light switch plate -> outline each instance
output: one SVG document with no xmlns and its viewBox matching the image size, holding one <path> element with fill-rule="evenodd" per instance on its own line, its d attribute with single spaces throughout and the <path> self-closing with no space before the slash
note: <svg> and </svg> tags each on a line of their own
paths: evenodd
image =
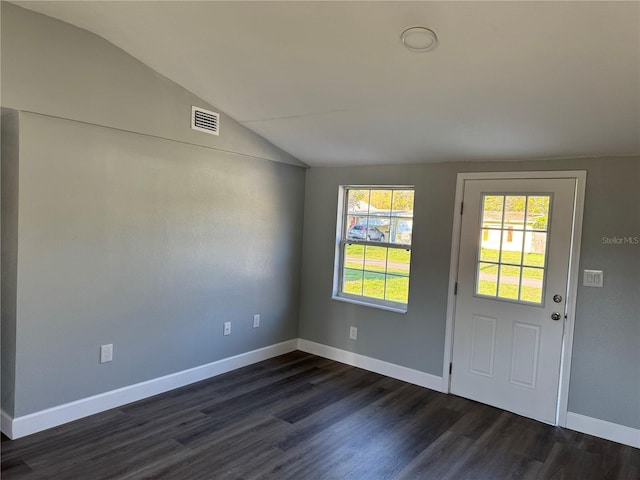
<svg viewBox="0 0 640 480">
<path fill-rule="evenodd" d="M 599 270 L 584 270 L 583 285 L 590 287 L 603 287 L 603 271 Z"/>
</svg>

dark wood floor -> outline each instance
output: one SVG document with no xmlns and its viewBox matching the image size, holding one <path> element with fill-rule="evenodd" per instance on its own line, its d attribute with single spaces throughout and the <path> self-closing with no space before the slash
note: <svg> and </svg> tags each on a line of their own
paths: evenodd
<svg viewBox="0 0 640 480">
<path fill-rule="evenodd" d="M 446 395 L 297 351 L 174 391 L 14 441 L 2 437 L 2 479 L 224 479 L 367 480 L 390 479 L 572 479 L 640 479 L 640 450 L 563 429 L 556 428 L 452 395 Z"/>
</svg>

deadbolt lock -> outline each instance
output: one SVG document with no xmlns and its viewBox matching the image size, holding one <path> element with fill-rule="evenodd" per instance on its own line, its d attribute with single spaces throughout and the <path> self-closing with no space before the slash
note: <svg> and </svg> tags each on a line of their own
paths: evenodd
<svg viewBox="0 0 640 480">
<path fill-rule="evenodd" d="M 558 294 L 557 294 L 553 296 L 553 301 L 556 303 L 560 303 L 562 300 L 562 296 Z"/>
</svg>

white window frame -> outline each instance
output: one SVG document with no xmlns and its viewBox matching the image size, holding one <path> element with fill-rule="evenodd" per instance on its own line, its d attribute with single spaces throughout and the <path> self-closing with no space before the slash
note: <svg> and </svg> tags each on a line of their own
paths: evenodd
<svg viewBox="0 0 640 480">
<path fill-rule="evenodd" d="M 408 303 L 396 302 L 342 292 L 342 284 L 344 261 L 344 245 L 348 243 L 361 245 L 365 245 L 412 251 L 412 244 L 399 244 L 387 242 L 360 240 L 346 240 L 348 211 L 347 196 L 349 190 L 411 190 L 415 192 L 415 187 L 411 185 L 340 185 L 339 190 L 335 244 L 335 255 L 332 299 L 339 301 L 400 313 L 407 313 Z M 408 274 L 409 284 L 411 283 L 411 273 Z"/>
</svg>

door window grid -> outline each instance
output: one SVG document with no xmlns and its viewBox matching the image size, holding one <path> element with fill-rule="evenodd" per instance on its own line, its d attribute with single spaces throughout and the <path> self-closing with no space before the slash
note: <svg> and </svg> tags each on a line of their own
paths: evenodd
<svg viewBox="0 0 640 480">
<path fill-rule="evenodd" d="M 530 304 L 542 304 L 545 275 L 546 256 L 551 195 L 546 194 L 524 195 L 484 194 L 482 200 L 482 218 L 476 276 L 475 295 Z"/>
</svg>

